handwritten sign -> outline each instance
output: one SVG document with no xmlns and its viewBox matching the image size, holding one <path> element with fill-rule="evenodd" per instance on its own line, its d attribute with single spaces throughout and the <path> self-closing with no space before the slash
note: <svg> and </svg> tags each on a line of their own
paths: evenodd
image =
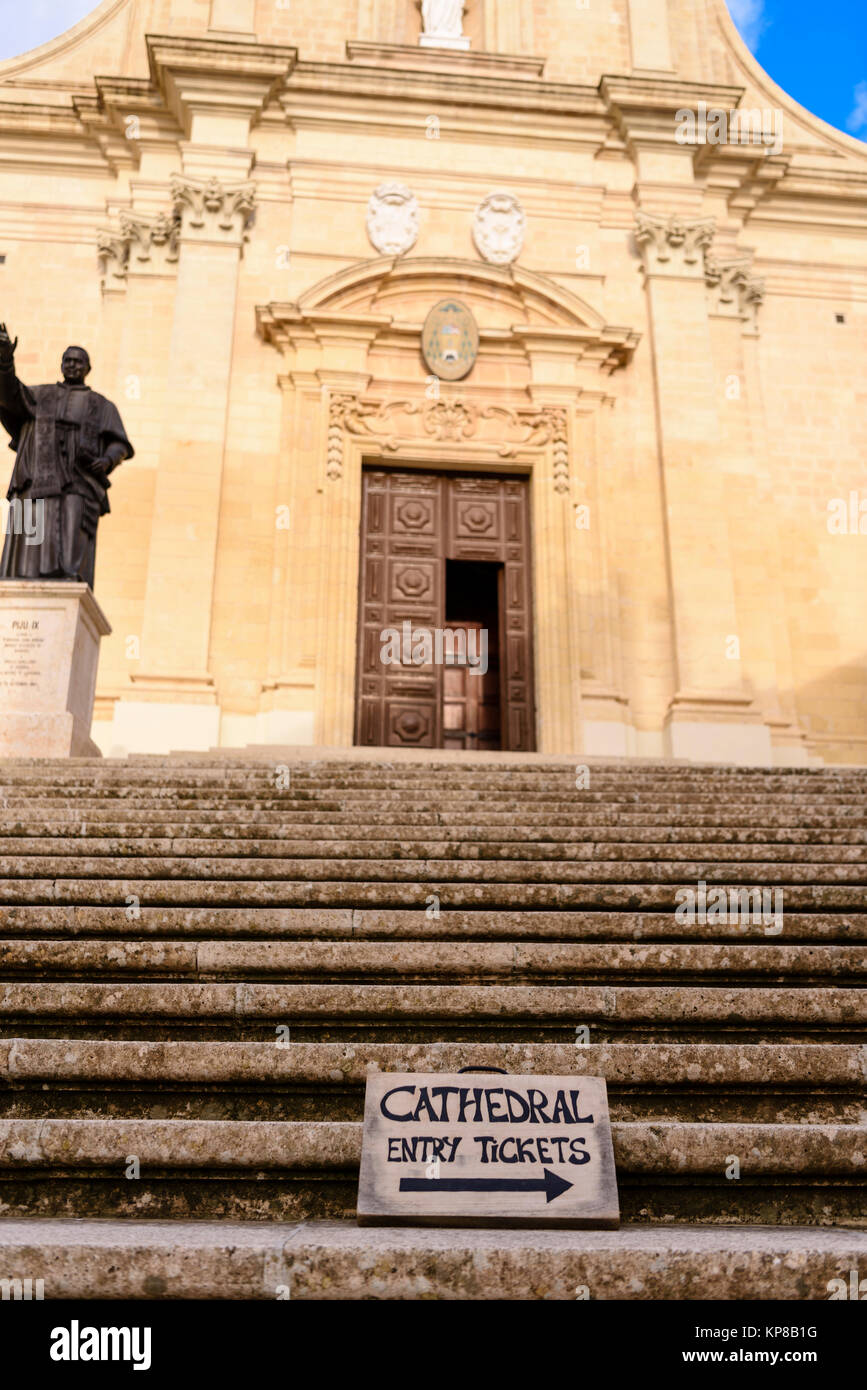
<svg viewBox="0 0 867 1390">
<path fill-rule="evenodd" d="M 606 1083 L 603 1078 L 479 1074 L 376 1073 L 367 1082 L 357 1216 L 360 1224 L 553 1226 L 615 1228 L 620 1222 Z"/>
</svg>

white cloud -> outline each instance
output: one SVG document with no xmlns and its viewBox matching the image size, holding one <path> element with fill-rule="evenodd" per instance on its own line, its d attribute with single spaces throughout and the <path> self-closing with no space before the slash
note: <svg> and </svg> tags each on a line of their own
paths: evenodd
<svg viewBox="0 0 867 1390">
<path fill-rule="evenodd" d="M 867 80 L 857 84 L 854 91 L 855 105 L 846 122 L 847 129 L 856 134 L 867 131 Z"/>
<path fill-rule="evenodd" d="M 753 53 L 757 51 L 762 35 L 770 23 L 765 16 L 765 0 L 726 0 L 732 18 L 746 44 Z"/>
<path fill-rule="evenodd" d="M 0 60 L 22 54 L 58 36 L 76 24 L 97 6 L 99 0 L 26 0 L 25 4 L 17 6 L 14 22 L 7 23 L 0 30 Z"/>
</svg>

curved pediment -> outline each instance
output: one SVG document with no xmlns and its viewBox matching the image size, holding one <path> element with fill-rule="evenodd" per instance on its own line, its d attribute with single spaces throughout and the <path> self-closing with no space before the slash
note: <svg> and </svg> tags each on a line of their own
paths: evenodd
<svg viewBox="0 0 867 1390">
<path fill-rule="evenodd" d="M 345 312 L 387 315 L 395 322 L 422 321 L 433 299 L 443 295 L 461 295 L 477 309 L 481 324 L 488 327 L 537 326 L 604 329 L 604 319 L 594 308 L 548 277 L 514 266 L 501 267 L 462 258 L 385 257 L 353 264 L 311 287 L 298 300 L 298 309 L 305 314 Z"/>
<path fill-rule="evenodd" d="M 482 342 L 543 339 L 565 351 L 596 356 L 609 371 L 629 360 L 640 338 L 632 329 L 610 326 L 597 310 L 551 278 L 516 266 L 500 267 L 460 258 L 388 257 L 356 263 L 324 279 L 303 293 L 295 304 L 271 304 L 257 308 L 258 331 L 268 340 L 283 348 L 301 338 L 333 331 L 337 325 L 354 326 L 372 341 L 381 336 L 418 335 L 430 308 L 442 297 L 460 297 L 475 314 Z"/>
</svg>

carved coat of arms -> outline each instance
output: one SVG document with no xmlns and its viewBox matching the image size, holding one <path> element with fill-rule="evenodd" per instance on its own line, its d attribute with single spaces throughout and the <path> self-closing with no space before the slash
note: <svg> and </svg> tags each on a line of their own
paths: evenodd
<svg viewBox="0 0 867 1390">
<path fill-rule="evenodd" d="M 415 244 L 418 234 L 419 211 L 417 199 L 409 188 L 398 182 L 380 184 L 371 195 L 368 205 L 366 224 L 368 236 L 375 249 L 382 255 L 397 256 L 404 254 Z"/>
<path fill-rule="evenodd" d="M 523 245 L 525 229 L 525 216 L 520 203 L 514 195 L 505 191 L 494 191 L 485 198 L 475 212 L 472 227 L 473 241 L 480 255 L 490 263 L 500 265 L 511 264 L 519 255 Z"/>
<path fill-rule="evenodd" d="M 429 371 L 442 380 L 453 381 L 463 379 L 473 367 L 478 353 L 479 341 L 478 327 L 470 310 L 459 301 L 443 300 L 436 304 L 427 315 L 422 333 L 422 353 Z"/>
</svg>

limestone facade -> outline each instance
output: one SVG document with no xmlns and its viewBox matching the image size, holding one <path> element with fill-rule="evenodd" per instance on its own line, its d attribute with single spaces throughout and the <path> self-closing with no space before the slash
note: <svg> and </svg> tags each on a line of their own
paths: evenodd
<svg viewBox="0 0 867 1390">
<path fill-rule="evenodd" d="M 46 47 L 0 65 L 0 241 L 3 317 L 20 339 L 16 363 L 24 381 L 52 381 L 66 343 L 83 342 L 95 365 L 90 384 L 118 403 L 137 454 L 113 475 L 112 511 L 99 533 L 96 595 L 114 630 L 102 645 L 93 737 L 105 752 L 353 742 L 362 467 L 513 473 L 530 478 L 537 748 L 543 752 L 691 757 L 764 763 L 867 762 L 867 659 L 862 615 L 867 574 L 867 148 L 801 109 L 764 74 L 738 38 L 722 0 L 476 0 L 440 8 L 455 41 L 436 44 L 413 0 L 104 0 L 86 20 Z M 462 381 L 432 381 L 419 349 L 428 310 L 448 295 L 470 308 L 480 330 L 478 360 Z"/>
</svg>

